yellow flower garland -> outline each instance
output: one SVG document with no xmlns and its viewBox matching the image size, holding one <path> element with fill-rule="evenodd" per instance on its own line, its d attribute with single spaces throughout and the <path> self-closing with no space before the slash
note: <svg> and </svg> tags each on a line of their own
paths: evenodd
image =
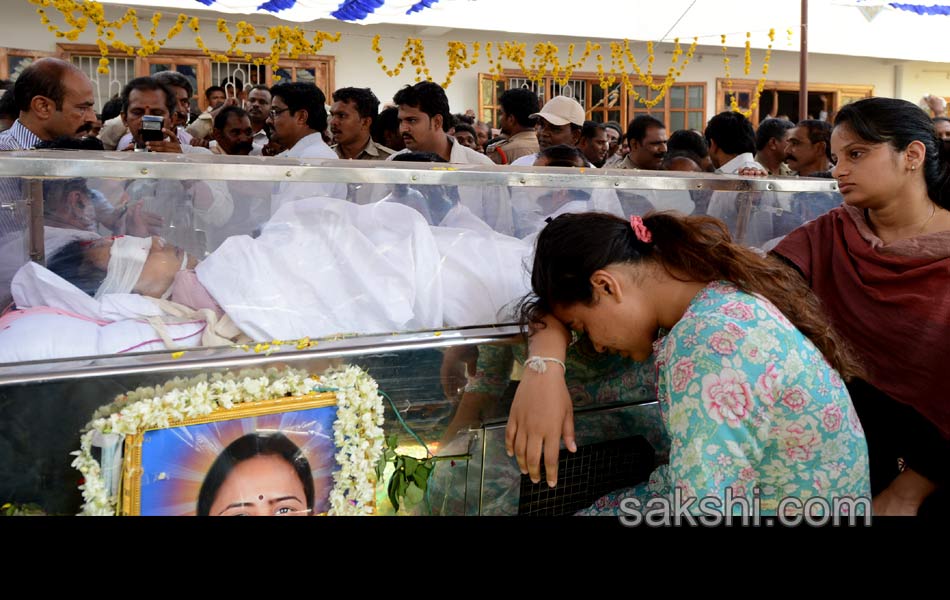
<svg viewBox="0 0 950 600">
<path fill-rule="evenodd" d="M 730 98 L 730 109 L 750 118 L 758 106 L 760 97 L 766 83 L 772 49 L 775 38 L 775 28 L 769 30 L 769 43 L 764 58 L 761 74 L 748 110 L 744 110 L 739 107 L 737 98 L 733 91 L 733 85 L 731 77 L 729 59 L 727 55 L 726 34 L 721 35 L 723 57 L 723 61 L 726 79 L 726 93 Z M 745 65 L 744 72 L 747 76 L 751 70 L 751 32 L 747 32 L 745 46 Z M 792 29 L 787 29 L 790 41 Z"/>
<path fill-rule="evenodd" d="M 96 41 L 101 57 L 97 71 L 102 74 L 109 74 L 109 47 L 127 55 L 150 56 L 160 51 L 166 42 L 180 34 L 186 23 L 196 35 L 195 45 L 215 62 L 228 62 L 231 56 L 239 56 L 248 61 L 252 60 L 251 54 L 241 48 L 252 43 L 263 44 L 267 42 L 268 36 L 273 41 L 269 57 L 253 59 L 255 65 L 267 63 L 276 71 L 281 57 L 296 58 L 304 54 L 314 54 L 320 51 L 326 42 L 338 42 L 342 35 L 338 32 L 333 34 L 321 31 L 313 32 L 312 41 L 307 38 L 308 33 L 297 27 L 277 26 L 268 28 L 266 36 L 257 32 L 254 26 L 244 21 L 237 23 L 237 31 L 233 34 L 224 19 L 217 20 L 217 30 L 226 36 L 229 46 L 224 54 L 212 52 L 205 44 L 200 34 L 201 28 L 200 18 L 179 14 L 174 24 L 162 38 L 157 37 L 162 16 L 162 12 L 154 12 L 150 20 L 151 27 L 147 36 L 142 33 L 137 10 L 128 8 L 122 17 L 114 21 L 106 21 L 103 4 L 92 0 L 28 0 L 38 7 L 36 11 L 42 24 L 58 38 L 74 41 L 92 24 L 96 26 Z M 138 50 L 119 39 L 118 34 L 129 24 L 138 42 Z M 58 11 L 70 29 L 66 31 L 51 22 L 45 10 L 51 7 Z"/>
</svg>

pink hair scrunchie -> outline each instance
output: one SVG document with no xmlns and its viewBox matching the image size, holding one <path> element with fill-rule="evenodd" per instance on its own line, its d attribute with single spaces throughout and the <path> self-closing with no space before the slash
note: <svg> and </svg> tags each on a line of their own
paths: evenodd
<svg viewBox="0 0 950 600">
<path fill-rule="evenodd" d="M 630 224 L 638 240 L 644 243 L 652 243 L 652 235 L 640 216 L 630 216 Z"/>
</svg>

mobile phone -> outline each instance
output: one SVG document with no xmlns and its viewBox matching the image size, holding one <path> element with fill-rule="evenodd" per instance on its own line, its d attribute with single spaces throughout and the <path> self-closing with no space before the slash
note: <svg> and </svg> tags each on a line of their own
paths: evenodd
<svg viewBox="0 0 950 600">
<path fill-rule="evenodd" d="M 165 135 L 162 129 L 164 119 L 162 117 L 150 115 L 146 115 L 142 117 L 142 124 L 140 132 L 141 139 L 146 142 L 153 141 L 160 141 L 164 139 Z"/>
</svg>

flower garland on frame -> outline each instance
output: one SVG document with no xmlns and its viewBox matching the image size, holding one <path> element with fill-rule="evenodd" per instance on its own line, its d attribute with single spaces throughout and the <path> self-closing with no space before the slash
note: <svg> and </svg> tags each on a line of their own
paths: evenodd
<svg viewBox="0 0 950 600">
<path fill-rule="evenodd" d="M 775 39 L 775 29 L 771 28 L 768 33 L 769 41 L 765 54 L 760 77 L 758 81 L 748 110 L 743 110 L 738 104 L 737 96 L 733 91 L 733 84 L 730 69 L 730 61 L 727 54 L 726 35 L 721 35 L 724 68 L 726 79 L 726 94 L 730 99 L 730 109 L 743 115 L 749 119 L 758 106 L 759 100 L 767 79 L 772 50 Z M 751 71 L 751 32 L 746 32 L 744 59 L 744 74 L 749 75 Z M 790 40 L 792 30 L 787 30 Z"/>
<path fill-rule="evenodd" d="M 335 392 L 337 399 L 337 415 L 333 426 L 339 469 L 333 473 L 334 485 L 330 494 L 330 515 L 361 515 L 371 513 L 375 497 L 376 467 L 383 453 L 384 437 L 382 428 L 384 417 L 382 400 L 376 382 L 365 372 L 353 365 L 314 378 L 301 370 L 252 369 L 236 373 L 201 375 L 188 379 L 176 378 L 156 387 L 142 387 L 117 397 L 115 401 L 97 410 L 82 432 L 79 450 L 72 453 L 76 457 L 71 465 L 82 473 L 84 481 L 79 487 L 84 500 L 80 515 L 112 516 L 116 514 L 119 499 L 108 494 L 99 463 L 92 455 L 93 441 L 97 434 L 132 435 L 144 429 L 170 426 L 185 419 L 206 415 L 217 409 L 228 409 L 240 404 L 287 396 L 301 396 L 316 392 Z"/>
<path fill-rule="evenodd" d="M 611 42 L 611 68 L 608 76 L 603 65 L 604 59 L 602 54 L 597 55 L 597 70 L 600 81 L 600 87 L 606 91 L 616 83 L 619 77 L 621 85 L 627 90 L 634 102 L 651 109 L 662 100 L 693 58 L 698 42 L 698 37 L 694 37 L 682 63 L 678 62 L 683 53 L 679 38 L 674 38 L 674 48 L 670 66 L 662 84 L 654 83 L 653 66 L 655 61 L 654 42 L 647 42 L 647 71 L 645 75 L 640 68 L 630 48 L 629 40 L 624 40 L 622 44 L 617 42 Z M 648 100 L 642 97 L 636 90 L 630 78 L 626 64 L 629 62 L 641 83 L 657 93 L 653 99 Z"/>
<path fill-rule="evenodd" d="M 281 57 L 296 58 L 303 54 L 317 54 L 326 42 L 339 42 L 342 34 L 315 31 L 311 40 L 306 32 L 298 27 L 276 26 L 268 28 L 266 36 L 256 30 L 254 26 L 244 21 L 236 23 L 237 31 L 233 34 L 224 19 L 217 20 L 217 30 L 226 36 L 230 48 L 224 53 L 216 53 L 209 49 L 200 35 L 201 31 L 200 18 L 178 14 L 176 20 L 163 37 L 158 37 L 158 30 L 163 14 L 155 11 L 150 19 L 151 27 L 147 36 L 143 34 L 136 9 L 128 8 L 122 17 L 114 21 L 106 20 L 103 4 L 92 0 L 27 0 L 38 7 L 36 11 L 42 24 L 58 38 L 74 41 L 92 24 L 96 26 L 96 44 L 101 56 L 97 73 L 109 74 L 109 48 L 133 56 L 148 57 L 160 51 L 166 42 L 180 34 L 186 23 L 196 35 L 195 45 L 215 62 L 229 62 L 230 58 L 236 56 L 258 65 L 266 64 L 276 71 Z M 252 58 L 249 52 L 241 48 L 252 43 L 265 44 L 268 38 L 272 40 L 270 55 L 266 58 Z M 131 27 L 139 45 L 137 50 L 117 37 L 127 24 Z M 51 22 L 46 10 L 52 7 L 58 11 L 70 29 L 66 31 Z"/>
</svg>

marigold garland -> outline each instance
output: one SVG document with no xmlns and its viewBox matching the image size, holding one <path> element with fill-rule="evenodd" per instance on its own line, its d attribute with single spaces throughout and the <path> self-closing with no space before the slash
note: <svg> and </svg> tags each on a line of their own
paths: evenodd
<svg viewBox="0 0 950 600">
<path fill-rule="evenodd" d="M 257 65 L 266 64 L 277 70 L 281 56 L 293 59 L 305 54 L 317 54 L 326 42 L 338 42 L 342 34 L 319 31 L 313 32 L 312 40 L 307 38 L 309 34 L 298 27 L 278 26 L 268 28 L 266 36 L 258 32 L 253 25 L 241 20 L 236 24 L 237 31 L 233 33 L 224 19 L 217 20 L 217 30 L 226 36 L 229 48 L 223 53 L 217 53 L 208 48 L 201 36 L 201 23 L 199 18 L 180 14 L 164 36 L 160 37 L 158 33 L 163 14 L 155 11 L 149 20 L 150 26 L 147 37 L 142 31 L 137 10 L 128 8 L 121 18 L 114 21 L 107 21 L 102 3 L 91 0 L 28 0 L 38 7 L 36 11 L 42 24 L 58 38 L 74 41 L 92 24 L 96 26 L 96 44 L 101 56 L 97 73 L 109 74 L 109 48 L 130 56 L 148 57 L 160 51 L 166 42 L 181 33 L 186 23 L 196 35 L 195 42 L 197 47 L 215 62 L 228 62 L 231 57 L 240 57 Z M 271 52 L 267 58 L 254 58 L 244 47 L 253 43 L 265 44 L 269 37 L 272 41 Z M 53 7 L 72 29 L 64 30 L 51 22 L 46 10 Z M 126 25 L 130 26 L 137 41 L 137 49 L 118 38 Z"/>
<path fill-rule="evenodd" d="M 771 28 L 768 33 L 769 41 L 765 54 L 760 78 L 759 79 L 748 110 L 744 110 L 739 106 L 736 95 L 733 91 L 733 84 L 730 69 L 730 62 L 727 54 L 726 35 L 721 35 L 723 58 L 726 82 L 726 94 L 730 99 L 730 109 L 750 118 L 758 106 L 760 97 L 766 83 L 772 49 L 775 39 L 775 29 Z M 747 76 L 751 71 L 751 32 L 747 32 L 745 46 L 745 61 L 744 72 Z M 792 30 L 788 30 L 790 40 Z"/>
</svg>

